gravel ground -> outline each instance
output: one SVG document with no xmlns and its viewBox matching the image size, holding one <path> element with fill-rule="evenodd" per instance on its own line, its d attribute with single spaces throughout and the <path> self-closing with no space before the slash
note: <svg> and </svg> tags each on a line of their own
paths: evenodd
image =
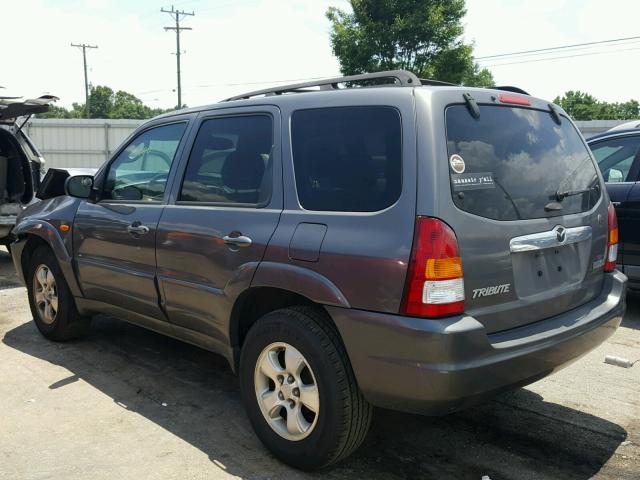
<svg viewBox="0 0 640 480">
<path fill-rule="evenodd" d="M 0 479 L 185 479 L 368 478 L 480 479 L 484 475 L 497 479 L 640 479 L 640 362 L 629 370 L 602 363 L 606 353 L 636 360 L 640 358 L 640 299 L 629 298 L 629 311 L 621 328 L 609 341 L 570 367 L 546 379 L 471 410 L 441 418 L 428 418 L 380 410 L 375 412 L 372 429 L 363 447 L 354 456 L 332 469 L 312 476 L 292 470 L 275 460 L 255 438 L 239 401 L 238 383 L 221 357 L 114 319 L 99 316 L 89 337 L 63 345 L 43 340 L 30 320 L 25 289 L 17 283 L 8 254 L 0 249 Z"/>
</svg>

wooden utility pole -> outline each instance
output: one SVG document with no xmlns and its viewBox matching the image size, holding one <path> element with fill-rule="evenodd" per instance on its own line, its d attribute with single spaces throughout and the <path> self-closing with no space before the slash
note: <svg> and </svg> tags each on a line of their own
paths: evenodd
<svg viewBox="0 0 640 480">
<path fill-rule="evenodd" d="M 71 47 L 77 47 L 82 49 L 83 57 L 84 72 L 85 92 L 85 112 L 86 118 L 90 118 L 90 109 L 89 88 L 87 67 L 86 52 L 86 48 L 93 49 L 97 49 L 98 47 L 94 45 L 83 44 L 77 44 L 71 43 Z"/>
<path fill-rule="evenodd" d="M 175 27 L 164 27 L 165 31 L 172 30 L 176 31 L 176 44 L 177 72 L 177 85 L 178 109 L 182 108 L 181 73 L 181 59 L 180 36 L 180 32 L 183 30 L 193 30 L 189 27 L 180 27 L 180 19 L 185 16 L 194 16 L 195 12 L 188 12 L 179 10 L 175 10 L 173 4 L 170 11 L 162 7 L 161 12 L 170 14 L 175 21 Z"/>
</svg>

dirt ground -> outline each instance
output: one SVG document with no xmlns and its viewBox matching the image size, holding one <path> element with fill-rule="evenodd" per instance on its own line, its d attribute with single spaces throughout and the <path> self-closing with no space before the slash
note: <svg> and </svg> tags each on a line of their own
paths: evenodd
<svg viewBox="0 0 640 480">
<path fill-rule="evenodd" d="M 640 362 L 628 370 L 602 363 L 605 355 L 611 354 L 636 360 L 640 358 L 640 299 L 630 297 L 628 313 L 620 330 L 604 345 L 560 373 L 471 410 L 441 418 L 429 418 L 376 410 L 371 431 L 360 451 L 331 470 L 310 475 L 290 469 L 273 458 L 255 438 L 239 400 L 238 383 L 221 357 L 111 318 L 96 318 L 89 338 L 65 344 L 53 344 L 40 336 L 30 318 L 25 289 L 17 283 L 8 254 L 0 249 L 0 479 L 300 479 L 304 478 L 433 479 L 520 479 L 640 479 Z"/>
</svg>

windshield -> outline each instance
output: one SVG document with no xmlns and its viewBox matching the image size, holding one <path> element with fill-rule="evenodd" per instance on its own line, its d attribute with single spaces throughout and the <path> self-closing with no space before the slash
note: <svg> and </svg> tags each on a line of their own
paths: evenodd
<svg viewBox="0 0 640 480">
<path fill-rule="evenodd" d="M 568 120 L 562 116 L 561 125 L 556 124 L 549 112 L 531 109 L 482 105 L 479 119 L 474 118 L 463 104 L 447 107 L 446 117 L 449 163 L 453 200 L 457 207 L 470 213 L 497 220 L 512 220 L 540 218 L 579 213 L 588 210 L 594 206 L 601 194 L 595 165 L 579 134 Z"/>
</svg>

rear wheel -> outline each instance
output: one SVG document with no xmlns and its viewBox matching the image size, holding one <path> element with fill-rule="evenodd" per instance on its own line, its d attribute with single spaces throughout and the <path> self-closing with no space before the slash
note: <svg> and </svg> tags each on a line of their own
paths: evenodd
<svg viewBox="0 0 640 480">
<path fill-rule="evenodd" d="M 371 419 L 371 408 L 358 389 L 347 355 L 337 334 L 321 311 L 308 307 L 294 307 L 269 313 L 259 320 L 249 331 L 241 353 L 240 374 L 242 398 L 253 427 L 261 441 L 281 460 L 295 467 L 307 470 L 326 467 L 350 455 L 364 441 Z"/>
<path fill-rule="evenodd" d="M 88 331 L 90 324 L 90 318 L 82 317 L 77 311 L 73 297 L 52 251 L 47 246 L 39 246 L 34 251 L 30 258 L 28 270 L 25 275 L 27 284 L 29 301 L 32 314 L 37 327 L 46 338 L 57 341 L 64 341 L 81 336 Z"/>
</svg>

